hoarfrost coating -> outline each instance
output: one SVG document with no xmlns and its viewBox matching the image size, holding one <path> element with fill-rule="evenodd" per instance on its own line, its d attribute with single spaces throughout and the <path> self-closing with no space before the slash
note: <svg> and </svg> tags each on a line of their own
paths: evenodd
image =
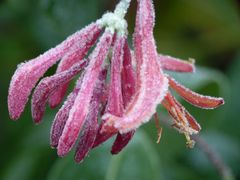
<svg viewBox="0 0 240 180">
<path fill-rule="evenodd" d="M 121 0 L 117 6 L 114 12 L 108 12 L 95 22 L 70 36 L 60 44 L 37 57 L 19 65 L 11 80 L 8 98 L 8 106 L 10 117 L 15 120 L 19 119 L 25 107 L 32 90 L 36 86 L 32 96 L 32 116 L 36 125 L 42 121 L 47 103 L 54 109 L 61 104 L 66 94 L 70 81 L 80 75 L 73 90 L 69 95 L 55 116 L 50 133 L 50 143 L 53 148 L 57 148 L 58 156 L 64 156 L 70 152 L 77 142 L 75 161 L 79 163 L 86 157 L 90 150 L 116 135 L 111 151 L 112 155 L 119 153 L 130 141 L 139 127 L 150 120 L 154 114 L 155 121 L 159 120 L 156 110 L 158 105 L 162 104 L 166 108 L 173 120 L 171 125 L 186 137 L 188 147 L 194 147 L 194 142 L 189 136 L 200 132 L 201 128 L 194 118 L 176 99 L 171 93 L 170 89 L 174 90 L 188 102 L 198 107 L 206 109 L 212 109 L 224 104 L 224 100 L 220 98 L 200 95 L 183 86 L 170 76 L 167 71 L 173 71 L 183 73 L 195 73 L 194 60 L 184 61 L 170 56 L 157 53 L 153 31 L 155 20 L 155 13 L 152 0 L 138 0 L 135 26 L 132 50 L 128 43 L 127 22 L 124 18 L 131 1 L 127 0 Z M 36 85 L 45 72 L 60 60 L 56 73 L 49 77 L 44 78 Z M 156 121 L 158 133 L 160 139 L 162 130 Z M 79 143 L 76 141 L 80 135 Z M 91 47 L 93 51 L 89 54 Z"/>
</svg>

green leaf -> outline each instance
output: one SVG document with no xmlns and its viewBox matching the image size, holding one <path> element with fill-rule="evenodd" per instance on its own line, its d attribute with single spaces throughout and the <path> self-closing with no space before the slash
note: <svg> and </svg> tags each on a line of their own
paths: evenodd
<svg viewBox="0 0 240 180">
<path fill-rule="evenodd" d="M 9 180 L 13 180 L 17 179 L 20 180 L 43 179 L 46 172 L 51 165 L 55 158 L 53 154 L 54 151 L 50 149 L 49 140 L 49 132 L 51 119 L 54 118 L 51 116 L 47 116 L 43 119 L 46 121 L 37 127 L 33 127 L 25 133 L 21 141 L 23 142 L 15 143 L 15 147 L 11 147 L 15 150 L 10 153 L 13 158 L 9 157 L 9 161 L 6 165 L 5 164 L 6 168 L 0 176 L 0 179 Z"/>
<path fill-rule="evenodd" d="M 106 178 L 106 180 L 123 180 L 130 179 L 145 180 L 149 179 L 154 180 L 162 179 L 161 169 L 159 161 L 159 155 L 154 148 L 151 141 L 148 138 L 146 134 L 141 131 L 138 131 L 135 136 L 134 139 L 125 150 L 118 155 L 112 158 L 108 171 Z"/>
<path fill-rule="evenodd" d="M 154 180 L 160 179 L 161 175 L 161 171 L 159 163 L 159 157 L 157 153 L 154 149 L 151 143 L 147 137 L 144 133 L 139 131 L 136 134 L 134 138 L 126 148 L 125 150 L 118 155 L 113 156 L 109 153 L 112 142 L 108 142 L 100 147 L 90 152 L 90 154 L 88 158 L 84 160 L 84 162 L 79 165 L 76 164 L 73 159 L 73 153 L 69 154 L 68 156 L 58 160 L 52 167 L 49 172 L 47 180 L 62 180 L 66 179 L 71 180 L 85 180 L 89 179 L 94 180 L 104 179 L 109 180 L 119 180 L 132 179 L 145 180 L 149 179 Z"/>
</svg>

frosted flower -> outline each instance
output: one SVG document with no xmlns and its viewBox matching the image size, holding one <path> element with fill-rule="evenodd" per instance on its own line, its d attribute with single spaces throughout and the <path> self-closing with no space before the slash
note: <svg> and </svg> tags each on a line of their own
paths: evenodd
<svg viewBox="0 0 240 180">
<path fill-rule="evenodd" d="M 76 76 L 80 75 L 73 90 L 69 95 L 56 115 L 51 128 L 50 139 L 51 146 L 57 149 L 58 156 L 65 156 L 74 146 L 80 136 L 75 155 L 76 162 L 81 162 L 91 149 L 97 146 L 116 134 L 118 134 L 111 150 L 112 154 L 117 154 L 125 147 L 132 138 L 137 128 L 144 123 L 148 122 L 156 111 L 157 105 L 162 103 L 175 120 L 173 126 L 186 135 L 190 143 L 189 135 L 199 132 L 200 127 L 194 119 L 170 93 L 167 86 L 169 86 L 175 90 L 187 101 L 202 108 L 214 108 L 223 103 L 223 99 L 203 96 L 193 92 L 178 83 L 168 75 L 164 74 L 162 70 L 166 70 L 182 72 L 194 72 L 194 64 L 167 56 L 157 54 L 153 33 L 154 21 L 154 12 L 152 0 L 139 0 L 138 5 L 134 38 L 134 50 L 130 50 L 127 40 L 127 22 L 123 19 L 131 0 L 121 0 L 114 12 L 107 13 L 100 19 L 72 35 L 54 48 L 35 58 L 19 65 L 10 83 L 8 101 L 10 117 L 15 120 L 19 119 L 24 109 L 32 90 L 36 86 L 32 96 L 32 116 L 36 125 L 42 121 L 47 102 L 53 108 L 57 107 L 62 101 L 66 93 L 70 81 Z M 56 73 L 49 77 L 44 78 L 35 86 L 46 71 L 60 60 Z M 95 49 L 88 55 L 91 48 Z M 106 78 L 109 73 L 110 78 Z"/>
<path fill-rule="evenodd" d="M 158 55 L 157 54 L 153 33 L 154 21 L 155 17 L 153 5 L 151 0 L 138 0 L 137 12 L 134 36 L 134 58 L 136 62 L 136 89 L 132 99 L 125 109 L 121 117 L 110 112 L 105 114 L 103 117 L 104 121 L 100 132 L 107 132 L 110 136 L 110 132 L 120 132 L 121 134 L 134 132 L 134 130 L 144 123 L 150 120 L 156 111 L 157 105 L 161 103 L 168 110 L 174 121 L 172 126 L 185 135 L 187 139 L 187 145 L 191 148 L 195 143 L 190 139 L 190 135 L 196 134 L 201 130 L 200 126 L 181 104 L 173 97 L 168 89 L 168 85 L 187 101 L 196 106 L 202 108 L 215 108 L 224 103 L 224 99 L 200 95 L 188 89 L 181 85 L 170 76 L 162 72 L 162 69 L 183 72 L 193 72 L 195 68 L 194 67 L 193 61 L 188 63 L 168 56 Z"/>
</svg>

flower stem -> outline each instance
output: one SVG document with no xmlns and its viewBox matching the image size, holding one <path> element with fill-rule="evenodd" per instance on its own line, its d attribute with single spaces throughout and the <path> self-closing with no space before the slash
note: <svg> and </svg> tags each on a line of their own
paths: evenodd
<svg viewBox="0 0 240 180">
<path fill-rule="evenodd" d="M 234 176 L 231 171 L 231 170 L 224 162 L 218 154 L 218 153 L 214 151 L 206 141 L 198 135 L 190 136 L 193 137 L 191 138 L 195 140 L 198 147 L 206 156 L 208 159 L 217 170 L 221 176 L 223 180 L 234 180 Z"/>
<path fill-rule="evenodd" d="M 127 34 L 127 23 L 124 17 L 127 12 L 127 10 L 130 4 L 131 0 L 121 0 L 116 6 L 114 12 L 109 12 L 103 15 L 103 17 L 97 21 L 98 24 L 103 27 L 107 27 L 105 28 L 112 33 L 117 32 L 119 36 L 120 35 L 122 36 L 126 34 Z"/>
<path fill-rule="evenodd" d="M 121 0 L 116 6 L 115 11 L 114 9 L 114 14 L 116 15 L 120 18 L 124 18 L 125 14 L 126 14 L 127 10 L 129 7 L 131 0 Z"/>
</svg>

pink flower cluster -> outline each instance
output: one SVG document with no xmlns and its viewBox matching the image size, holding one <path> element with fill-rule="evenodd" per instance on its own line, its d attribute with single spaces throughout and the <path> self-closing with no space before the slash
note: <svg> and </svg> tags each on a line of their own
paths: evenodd
<svg viewBox="0 0 240 180">
<path fill-rule="evenodd" d="M 23 111 L 33 88 L 36 86 L 32 96 L 32 116 L 35 123 L 40 123 L 44 115 L 45 107 L 47 103 L 53 108 L 57 107 L 62 101 L 66 93 L 70 81 L 75 77 L 80 74 L 74 89 L 68 96 L 64 103 L 56 115 L 52 125 L 50 139 L 52 147 L 57 148 L 58 156 L 64 156 L 72 149 L 80 135 L 76 151 L 75 158 L 76 162 L 81 162 L 91 149 L 97 146 L 116 134 L 118 134 L 111 150 L 112 154 L 117 154 L 126 146 L 133 136 L 137 128 L 144 123 L 148 122 L 155 113 L 158 105 L 161 104 L 168 110 L 173 119 L 173 126 L 187 137 L 189 145 L 193 145 L 189 135 L 198 133 L 201 129 L 199 125 L 187 111 L 172 95 L 169 90 L 169 86 L 187 101 L 192 104 L 201 108 L 215 108 L 224 103 L 223 98 L 216 98 L 200 95 L 186 88 L 171 77 L 163 72 L 163 70 L 182 72 L 194 72 L 194 62 L 187 62 L 168 56 L 161 55 L 157 53 L 153 32 L 155 15 L 152 0 L 138 0 L 135 29 L 133 41 L 134 49 L 130 50 L 127 40 L 127 29 L 124 30 L 116 28 L 118 19 L 123 17 L 112 14 L 109 15 L 115 17 L 104 24 L 101 19 L 89 25 L 83 29 L 73 34 L 60 44 L 34 59 L 19 65 L 12 79 L 9 90 L 8 103 L 10 117 L 15 120 L 19 118 Z M 60 61 L 56 73 L 52 76 L 43 78 L 36 87 L 38 81 L 50 67 L 54 65 L 58 61 Z M 92 47 L 93 51 L 87 55 Z M 125 21 L 121 21 L 123 26 Z"/>
</svg>

